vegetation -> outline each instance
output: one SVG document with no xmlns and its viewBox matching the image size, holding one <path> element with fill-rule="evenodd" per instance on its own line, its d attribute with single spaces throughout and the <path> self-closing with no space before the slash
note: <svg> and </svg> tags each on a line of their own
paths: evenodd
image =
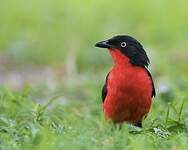
<svg viewBox="0 0 188 150">
<path fill-rule="evenodd" d="M 187 149 L 188 143 L 188 136 L 187 138 L 188 130 L 187 114 L 186 110 L 187 104 L 184 98 L 178 101 L 174 101 L 170 103 L 165 102 L 161 99 L 156 99 L 154 103 L 153 108 L 147 119 L 144 122 L 144 129 L 138 129 L 130 125 L 124 124 L 122 129 L 115 128 L 112 124 L 108 123 L 103 119 L 102 112 L 98 98 L 91 100 L 78 102 L 72 101 L 65 105 L 55 105 L 55 99 L 48 100 L 47 104 L 41 105 L 34 102 L 24 93 L 15 93 L 5 90 L 1 94 L 1 98 L 0 105 L 1 103 L 0 128 L 0 143 L 1 141 L 0 149 L 182 149 Z"/>
</svg>

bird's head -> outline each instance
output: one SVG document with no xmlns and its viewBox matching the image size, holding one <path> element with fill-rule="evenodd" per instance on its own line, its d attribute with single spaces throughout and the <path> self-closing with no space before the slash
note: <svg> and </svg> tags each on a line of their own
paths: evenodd
<svg viewBox="0 0 188 150">
<path fill-rule="evenodd" d="M 110 52 L 116 64 L 117 63 L 129 63 L 133 65 L 144 67 L 147 67 L 149 64 L 149 59 L 143 47 L 137 40 L 132 37 L 125 35 L 117 35 L 119 36 L 115 36 L 110 39 L 96 43 L 95 47 L 106 48 L 110 51 Z"/>
</svg>

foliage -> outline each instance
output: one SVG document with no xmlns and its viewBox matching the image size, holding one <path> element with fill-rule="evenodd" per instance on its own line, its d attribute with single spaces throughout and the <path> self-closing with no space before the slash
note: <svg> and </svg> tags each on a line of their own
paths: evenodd
<svg viewBox="0 0 188 150">
<path fill-rule="evenodd" d="M 55 104 L 55 98 L 51 99 L 46 105 L 40 105 L 35 102 L 25 94 L 6 90 L 2 90 L 0 102 L 1 103 L 0 130 L 0 149 L 151 149 L 187 149 L 188 144 L 188 128 L 187 113 L 184 108 L 188 105 L 183 99 L 177 106 L 173 103 L 167 104 L 159 99 L 155 101 L 151 113 L 144 122 L 144 128 L 140 129 L 126 124 L 123 125 L 122 129 L 118 129 L 111 124 L 106 122 L 103 118 L 101 108 L 97 100 L 77 102 L 73 101 L 65 105 Z"/>
</svg>

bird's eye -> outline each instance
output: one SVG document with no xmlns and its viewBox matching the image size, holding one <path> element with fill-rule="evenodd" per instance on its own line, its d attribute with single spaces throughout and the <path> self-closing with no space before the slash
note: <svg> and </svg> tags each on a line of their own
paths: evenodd
<svg viewBox="0 0 188 150">
<path fill-rule="evenodd" d="M 126 45 L 126 42 L 122 42 L 121 45 L 121 47 L 126 47 L 127 43 Z"/>
</svg>

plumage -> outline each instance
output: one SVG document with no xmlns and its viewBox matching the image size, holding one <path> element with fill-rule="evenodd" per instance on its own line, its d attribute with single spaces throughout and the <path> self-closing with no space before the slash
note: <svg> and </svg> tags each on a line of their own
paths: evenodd
<svg viewBox="0 0 188 150">
<path fill-rule="evenodd" d="M 155 97 L 156 95 L 156 93 L 153 80 L 151 74 L 147 69 L 148 68 L 145 68 L 148 74 L 148 75 L 150 78 L 152 82 L 152 97 Z"/>
<path fill-rule="evenodd" d="M 109 72 L 108 75 L 106 77 L 105 84 L 103 85 L 102 92 L 102 100 L 104 104 L 105 97 L 106 99 L 107 91 L 107 84 Z"/>
<path fill-rule="evenodd" d="M 142 45 L 135 39 L 129 36 L 119 35 L 121 36 L 116 36 L 108 40 L 96 43 L 96 47 L 107 48 L 111 55 L 114 62 L 114 66 L 111 71 L 107 75 L 105 83 L 102 89 L 103 110 L 105 115 L 105 118 L 114 122 L 115 123 L 121 123 L 125 121 L 133 124 L 137 126 L 141 127 L 142 123 L 142 119 L 146 116 L 150 109 L 152 101 L 152 99 L 155 95 L 155 89 L 151 74 L 146 68 L 149 64 L 149 59 Z"/>
</svg>

